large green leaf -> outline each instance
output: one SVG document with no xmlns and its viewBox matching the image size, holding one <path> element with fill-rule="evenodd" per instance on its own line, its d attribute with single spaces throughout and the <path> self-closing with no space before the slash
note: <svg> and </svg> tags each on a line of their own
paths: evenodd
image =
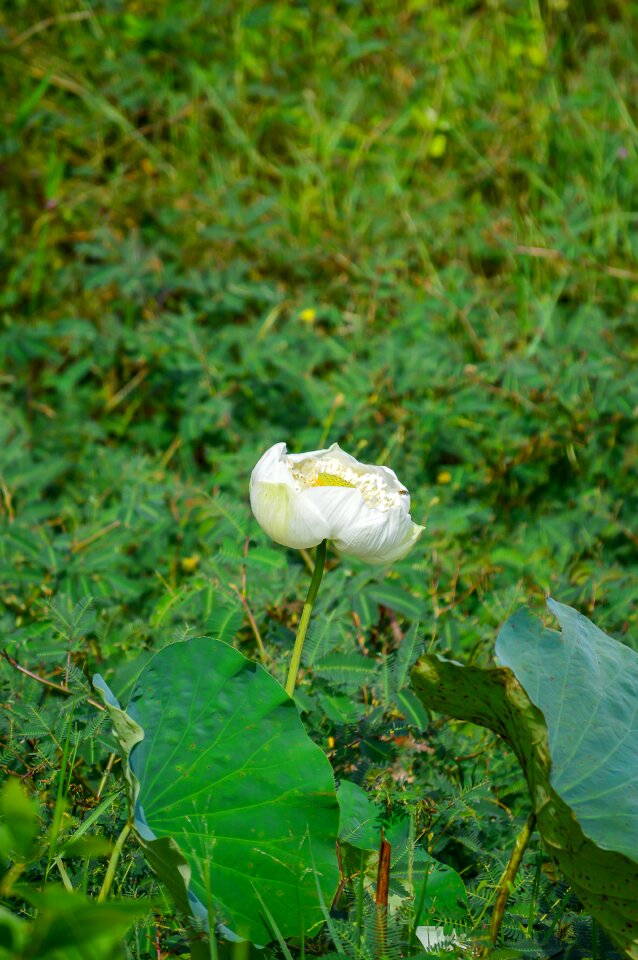
<svg viewBox="0 0 638 960">
<path fill-rule="evenodd" d="M 274 930 L 264 918 L 264 903 L 282 936 L 300 936 L 323 919 L 316 885 L 329 903 L 339 880 L 334 846 L 338 831 L 338 811 L 331 768 L 322 751 L 307 737 L 293 701 L 268 673 L 225 643 L 199 638 L 168 645 L 150 660 L 138 679 L 126 712 L 120 709 L 99 677 L 95 682 L 109 708 L 125 761 L 135 828 L 149 862 L 166 882 L 181 909 L 207 920 L 203 904 L 214 902 L 216 919 L 224 931 L 261 943 L 273 940 Z"/>
<path fill-rule="evenodd" d="M 488 669 L 468 667 L 430 655 L 421 658 L 412 672 L 413 687 L 427 706 L 491 728 L 509 742 L 523 767 L 544 845 L 586 907 L 601 921 L 620 948 L 633 958 L 638 958 L 638 847 L 636 840 L 638 805 L 638 754 L 636 750 L 638 702 L 638 654 L 602 633 L 591 622 L 567 606 L 548 601 L 563 628 L 562 634 L 545 628 L 523 610 L 509 620 L 498 637 L 497 654 L 507 666 Z"/>
<path fill-rule="evenodd" d="M 551 758 L 551 784 L 576 816 L 584 833 L 600 847 L 619 852 L 638 862 L 638 653 L 607 636 L 590 621 L 572 608 L 549 599 L 547 605 L 562 626 L 562 633 L 543 628 L 525 609 L 509 619 L 498 636 L 495 653 L 502 664 L 510 667 L 532 701 L 544 715 Z"/>
</svg>

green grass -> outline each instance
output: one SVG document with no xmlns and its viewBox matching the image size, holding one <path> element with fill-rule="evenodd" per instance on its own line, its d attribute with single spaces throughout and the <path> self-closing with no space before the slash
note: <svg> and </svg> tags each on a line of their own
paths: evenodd
<svg viewBox="0 0 638 960">
<path fill-rule="evenodd" d="M 389 575 L 331 558 L 319 605 L 334 625 L 313 639 L 343 652 L 358 648 L 352 620 L 372 654 L 392 649 L 392 618 L 373 596 L 378 579 L 404 591 L 393 599 L 400 628 L 417 618 L 426 641 L 458 659 L 487 661 L 498 625 L 523 602 L 539 608 L 546 592 L 594 617 L 598 625 L 637 647 L 638 534 L 636 530 L 638 247 L 635 3 L 326 2 L 321 4 L 171 0 L 86 4 L 9 1 L 0 12 L 2 103 L 0 222 L 0 585 L 2 644 L 19 664 L 79 693 L 61 717 L 63 699 L 3 662 L 6 717 L 4 770 L 34 786 L 57 833 L 76 830 L 93 805 L 111 747 L 105 725 L 95 734 L 86 678 L 98 669 L 125 696 L 143 656 L 175 636 L 219 632 L 253 657 L 257 649 L 241 590 L 282 682 L 308 577 L 301 556 L 268 543 L 249 513 L 246 489 L 251 468 L 265 448 L 282 439 L 296 452 L 336 441 L 364 461 L 389 463 L 411 491 L 413 518 L 428 528 L 414 552 Z M 460 869 L 477 898 L 493 889 L 515 836 L 496 798 L 524 819 L 525 797 L 511 758 L 464 727 L 433 720 L 421 738 L 435 754 L 411 753 L 384 740 L 365 710 L 348 713 L 358 698 L 309 670 L 304 683 L 308 728 L 326 749 L 332 736 L 337 773 L 356 761 L 368 786 L 400 808 L 406 798 L 445 807 L 447 795 L 489 774 L 488 796 L 469 815 L 480 851 L 462 842 L 466 813 L 441 837 L 440 857 Z M 538 850 L 524 867 L 522 900 L 541 887 L 547 903 L 535 921 L 566 943 L 584 921 L 561 887 L 537 871 Z M 157 884 L 128 844 L 114 882 L 116 894 L 158 893 Z M 70 882 L 98 893 L 107 863 L 95 860 L 90 871 L 72 862 Z M 126 813 L 117 799 L 93 828 L 115 839 Z M 174 922 L 166 903 L 157 922 L 167 950 Z M 138 930 L 133 957 L 155 956 Z M 413 780 L 394 781 L 390 770 L 402 762 Z M 48 858 L 29 867 L 35 883 Z M 90 595 L 88 613 L 73 606 Z"/>
</svg>

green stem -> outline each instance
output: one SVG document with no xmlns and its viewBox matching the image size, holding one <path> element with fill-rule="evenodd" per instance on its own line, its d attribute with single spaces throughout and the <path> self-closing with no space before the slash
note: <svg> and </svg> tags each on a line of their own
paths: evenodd
<svg viewBox="0 0 638 960">
<path fill-rule="evenodd" d="M 48 859 L 45 874 L 45 883 L 48 877 L 54 858 L 54 852 L 60 831 L 67 793 L 65 791 L 65 781 L 67 773 L 70 748 L 71 730 L 73 716 L 71 712 L 68 720 L 66 738 L 63 749 L 59 773 L 57 795 L 49 837 L 49 844 Z"/>
<path fill-rule="evenodd" d="M 355 925 L 356 929 L 355 956 L 360 956 L 359 952 L 363 933 L 364 893 L 365 869 L 365 852 L 361 852 L 359 871 L 359 878 L 357 886 L 356 899 L 356 918 Z"/>
<path fill-rule="evenodd" d="M 187 935 L 191 960 L 210 960 L 211 954 L 211 943 L 215 935 L 211 930 L 210 939 L 206 936 L 202 936 L 201 932 L 189 932 L 187 927 Z"/>
<path fill-rule="evenodd" d="M 54 862 L 58 868 L 64 887 L 69 893 L 73 893 L 74 889 L 65 867 L 61 856 L 54 857 Z"/>
<path fill-rule="evenodd" d="M 293 696 L 301 659 L 302 650 L 312 610 L 323 574 L 327 545 L 327 540 L 323 540 L 317 547 L 314 569 L 306 600 L 303 609 L 295 642 L 285 689 L 289 696 Z"/>
<path fill-rule="evenodd" d="M 516 840 L 515 845 L 508 864 L 500 880 L 496 899 L 492 914 L 490 929 L 490 942 L 492 946 L 496 944 L 504 917 L 506 906 L 515 877 L 534 829 L 536 820 L 535 814 L 531 813 L 528 817 Z M 485 956 L 490 956 L 490 948 L 483 952 Z"/>
<path fill-rule="evenodd" d="M 113 848 L 103 884 L 97 898 L 97 902 L 104 902 L 109 894 L 115 875 L 117 867 L 124 844 L 130 832 L 131 828 L 128 822 L 123 828 Z"/>
</svg>

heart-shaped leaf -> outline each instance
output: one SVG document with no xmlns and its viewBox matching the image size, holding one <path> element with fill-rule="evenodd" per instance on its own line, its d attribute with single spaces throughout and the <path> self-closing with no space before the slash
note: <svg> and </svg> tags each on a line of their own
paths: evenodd
<svg viewBox="0 0 638 960">
<path fill-rule="evenodd" d="M 547 629 L 522 610 L 504 625 L 497 642 L 497 655 L 508 666 L 489 669 L 468 667 L 430 655 L 420 658 L 412 673 L 413 687 L 427 706 L 493 729 L 511 744 L 524 770 L 543 843 L 585 906 L 597 917 L 627 956 L 638 958 L 638 659 L 636 652 L 612 639 L 571 608 L 550 600 L 547 605 L 560 621 L 563 633 Z"/>
<path fill-rule="evenodd" d="M 224 931 L 263 944 L 276 935 L 268 913 L 282 936 L 302 936 L 323 919 L 320 895 L 329 903 L 338 883 L 335 843 L 338 831 L 338 812 L 332 772 L 326 756 L 307 736 L 294 703 L 276 680 L 229 645 L 206 638 L 198 638 L 166 646 L 147 663 L 136 684 L 126 712 L 122 711 L 99 676 L 94 682 L 108 705 L 125 762 L 135 828 L 148 860 L 169 887 L 181 909 L 207 920 L 206 904 L 214 904 L 213 915 Z"/>
<path fill-rule="evenodd" d="M 547 605 L 562 626 L 562 633 L 544 628 L 524 609 L 509 619 L 497 637 L 496 654 L 501 663 L 511 669 L 531 700 L 544 715 L 551 758 L 550 780 L 554 789 L 575 814 L 584 833 L 601 848 L 622 853 L 638 863 L 638 653 L 611 638 L 572 608 L 549 599 Z"/>
</svg>

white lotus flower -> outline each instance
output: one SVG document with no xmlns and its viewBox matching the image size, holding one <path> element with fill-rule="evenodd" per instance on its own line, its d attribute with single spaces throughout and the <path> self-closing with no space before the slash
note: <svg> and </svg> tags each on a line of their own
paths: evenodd
<svg viewBox="0 0 638 960">
<path fill-rule="evenodd" d="M 424 528 L 412 522 L 410 515 L 410 495 L 389 467 L 363 464 L 333 444 L 329 449 L 288 455 L 285 443 L 281 442 L 268 449 L 253 470 L 250 482 L 250 499 L 253 512 L 260 525 L 271 538 L 280 544 L 298 549 L 310 548 L 328 538 L 339 551 L 372 564 L 387 564 L 403 558 L 415 543 Z"/>
</svg>

